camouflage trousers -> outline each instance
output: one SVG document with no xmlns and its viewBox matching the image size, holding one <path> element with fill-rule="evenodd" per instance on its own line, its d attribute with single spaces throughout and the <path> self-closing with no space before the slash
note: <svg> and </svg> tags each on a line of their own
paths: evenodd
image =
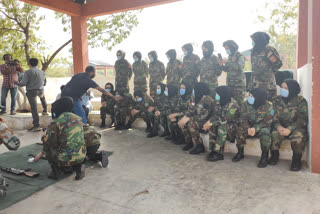
<svg viewBox="0 0 320 214">
<path fill-rule="evenodd" d="M 115 89 L 118 90 L 120 89 L 121 90 L 125 93 L 129 93 L 129 85 L 128 80 L 124 81 L 118 81 L 120 80 L 116 81 L 115 85 Z"/>
<path fill-rule="evenodd" d="M 212 150 L 221 154 L 224 154 L 224 146 L 227 140 L 230 140 L 232 143 L 235 140 L 238 127 L 239 126 L 235 123 L 232 123 L 228 124 L 222 124 L 218 126 L 214 126 L 209 129 L 209 146 L 210 150 Z"/>
<path fill-rule="evenodd" d="M 100 146 L 101 145 L 97 145 L 93 146 L 87 147 L 87 151 L 86 156 L 87 156 L 89 160 L 96 161 L 96 154 Z"/>
<path fill-rule="evenodd" d="M 100 109 L 100 113 L 101 119 L 105 119 L 106 118 L 106 114 L 109 114 L 112 120 L 116 119 L 115 118 L 115 113 L 113 105 L 112 107 L 108 107 L 108 106 L 106 107 L 101 107 Z"/>
<path fill-rule="evenodd" d="M 125 124 L 127 116 L 129 115 L 129 110 L 131 110 L 127 107 L 116 107 L 115 110 L 115 118 L 116 124 Z"/>
<path fill-rule="evenodd" d="M 228 86 L 231 88 L 232 92 L 232 97 L 236 100 L 240 107 L 244 102 L 245 94 L 246 94 L 245 89 L 245 87 L 240 87 L 242 86 L 236 87 Z"/>
<path fill-rule="evenodd" d="M 154 82 L 149 84 L 149 88 L 150 92 L 149 92 L 151 97 L 154 98 L 156 94 L 157 86 L 158 83 Z"/>
<path fill-rule="evenodd" d="M 146 93 L 148 89 L 148 85 L 147 84 L 143 85 L 141 85 L 135 84 L 134 87 L 134 91 L 136 91 L 140 90 L 144 93 Z"/>
<path fill-rule="evenodd" d="M 149 113 L 143 112 L 139 112 L 139 113 L 133 116 L 131 114 L 128 122 L 130 124 L 132 124 L 136 119 L 141 118 L 146 122 L 146 123 L 151 122 L 151 118 Z"/>
<path fill-rule="evenodd" d="M 266 149 L 269 150 L 271 146 L 271 133 L 270 129 L 266 128 L 262 128 L 259 132 L 258 131 L 254 137 L 259 137 L 261 148 L 262 150 Z M 239 148 L 244 147 L 246 143 L 246 139 L 250 137 L 252 137 L 248 135 L 248 128 L 243 127 L 239 127 L 237 131 L 236 137 L 237 143 L 237 147 Z"/>
<path fill-rule="evenodd" d="M 187 144 L 192 142 L 196 144 L 201 144 L 202 142 L 202 140 L 200 136 L 201 126 L 196 121 L 190 120 L 185 126 L 182 130 L 183 135 L 184 135 L 185 140 Z"/>
<path fill-rule="evenodd" d="M 272 143 L 271 150 L 279 150 L 282 141 L 288 139 L 291 143 L 291 147 L 293 152 L 298 154 L 302 154 L 303 152 L 308 139 L 308 135 L 306 131 L 302 129 L 295 129 L 288 137 L 282 136 L 275 130 L 272 131 Z"/>
</svg>

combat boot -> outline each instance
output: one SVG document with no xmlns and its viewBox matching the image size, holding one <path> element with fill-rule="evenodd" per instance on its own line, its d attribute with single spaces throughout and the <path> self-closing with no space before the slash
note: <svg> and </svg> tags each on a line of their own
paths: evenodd
<svg viewBox="0 0 320 214">
<path fill-rule="evenodd" d="M 147 128 L 144 130 L 148 133 L 150 133 L 152 131 L 152 127 L 151 122 L 147 122 Z"/>
<path fill-rule="evenodd" d="M 176 134 L 175 132 L 171 132 L 168 136 L 165 137 L 165 140 L 173 140 L 175 138 Z"/>
<path fill-rule="evenodd" d="M 159 136 L 161 137 L 165 137 L 169 135 L 170 133 L 169 129 L 167 128 L 165 128 L 164 132 Z"/>
<path fill-rule="evenodd" d="M 262 151 L 260 160 L 257 166 L 260 168 L 265 168 L 268 164 L 268 158 L 269 150 L 267 149 L 263 149 Z"/>
<path fill-rule="evenodd" d="M 158 133 L 154 131 L 150 132 L 147 136 L 148 138 L 152 138 L 158 136 Z"/>
<path fill-rule="evenodd" d="M 111 122 L 108 126 L 108 128 L 112 128 L 114 124 L 114 120 L 113 118 Z"/>
<path fill-rule="evenodd" d="M 232 158 L 232 162 L 237 162 L 244 158 L 244 147 L 238 147 L 238 151 L 236 155 Z"/>
<path fill-rule="evenodd" d="M 205 148 L 203 144 L 204 143 L 199 143 L 201 144 L 197 144 L 195 148 L 191 151 L 190 152 L 191 155 L 198 155 L 196 154 L 204 153 L 205 152 Z"/>
<path fill-rule="evenodd" d="M 179 145 L 186 144 L 185 139 L 183 135 L 180 136 L 176 138 L 178 139 L 174 141 L 175 146 L 176 145 Z"/>
<path fill-rule="evenodd" d="M 62 170 L 56 165 L 52 164 L 54 165 L 51 165 L 51 169 L 52 169 L 50 173 L 49 172 L 48 177 L 49 179 L 58 180 L 62 179 L 64 174 Z"/>
<path fill-rule="evenodd" d="M 108 157 L 107 153 L 103 150 L 96 153 L 96 160 L 101 162 L 102 167 L 104 168 L 108 166 Z"/>
<path fill-rule="evenodd" d="M 129 120 L 127 124 L 125 125 L 124 129 L 128 129 L 132 128 L 131 125 L 132 125 L 132 121 Z"/>
<path fill-rule="evenodd" d="M 104 128 L 105 126 L 105 119 L 100 119 L 102 120 L 101 123 L 100 128 Z"/>
<path fill-rule="evenodd" d="M 301 158 L 302 158 L 302 154 L 299 154 L 294 152 L 293 154 L 292 161 L 290 169 L 292 171 L 299 171 L 301 169 L 302 165 Z"/>
<path fill-rule="evenodd" d="M 81 180 L 84 176 L 85 178 L 85 165 L 81 164 L 77 164 L 79 165 L 76 165 L 72 167 L 73 169 L 76 173 L 75 180 Z"/>
<path fill-rule="evenodd" d="M 192 148 L 193 147 L 193 143 L 191 139 L 190 141 L 186 143 L 186 145 L 181 149 L 184 151 L 186 151 Z"/>
<path fill-rule="evenodd" d="M 224 155 L 216 152 L 211 156 L 209 158 L 209 155 L 207 160 L 211 162 L 215 162 L 220 160 L 224 160 Z"/>
<path fill-rule="evenodd" d="M 210 161 L 210 158 L 211 160 L 216 152 L 212 150 L 207 156 L 207 160 Z"/>
<path fill-rule="evenodd" d="M 271 165 L 276 165 L 278 163 L 279 157 L 279 150 L 271 150 L 271 156 L 268 161 L 268 164 Z"/>
</svg>

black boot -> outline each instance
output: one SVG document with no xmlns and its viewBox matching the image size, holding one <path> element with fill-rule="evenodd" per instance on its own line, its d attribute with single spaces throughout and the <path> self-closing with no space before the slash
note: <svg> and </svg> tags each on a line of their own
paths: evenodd
<svg viewBox="0 0 320 214">
<path fill-rule="evenodd" d="M 210 161 L 210 158 L 211 160 L 216 152 L 212 150 L 207 156 L 207 160 Z"/>
<path fill-rule="evenodd" d="M 125 129 L 125 128 L 122 123 L 117 123 L 114 130 L 121 130 Z"/>
<path fill-rule="evenodd" d="M 236 155 L 232 158 L 232 162 L 237 162 L 244 158 L 244 147 L 238 147 L 238 151 Z"/>
<path fill-rule="evenodd" d="M 124 129 L 128 129 L 132 128 L 131 125 L 132 125 L 132 121 L 129 120 L 127 124 L 125 125 Z"/>
<path fill-rule="evenodd" d="M 215 162 L 220 160 L 224 160 L 224 155 L 216 152 L 211 156 L 208 156 L 207 160 L 211 162 Z"/>
<path fill-rule="evenodd" d="M 72 167 L 73 169 L 76 173 L 75 180 L 81 180 L 85 175 L 85 166 L 83 164 L 80 164 L 76 165 Z"/>
<path fill-rule="evenodd" d="M 152 130 L 151 122 L 147 122 L 147 127 L 145 131 L 148 133 L 150 133 Z"/>
<path fill-rule="evenodd" d="M 191 139 L 190 142 L 185 143 L 187 144 L 181 149 L 184 151 L 186 151 L 192 148 L 193 147 L 193 143 Z"/>
<path fill-rule="evenodd" d="M 104 168 L 108 166 L 108 157 L 107 153 L 103 150 L 96 153 L 96 160 L 101 162 L 102 167 L 104 167 Z"/>
<path fill-rule="evenodd" d="M 299 171 L 302 167 L 302 161 L 301 163 L 302 154 L 294 153 L 293 154 L 292 161 L 290 169 L 292 171 Z"/>
<path fill-rule="evenodd" d="M 191 151 L 190 152 L 191 155 L 198 155 L 196 154 L 204 153 L 205 152 L 205 148 L 203 144 L 204 143 L 199 143 L 201 144 L 197 144 L 195 148 Z"/>
<path fill-rule="evenodd" d="M 178 139 L 175 141 L 174 140 L 174 144 L 179 145 L 185 144 L 186 143 L 185 140 L 184 136 L 182 135 L 176 138 Z"/>
<path fill-rule="evenodd" d="M 114 124 L 114 120 L 113 118 L 111 122 L 108 126 L 108 128 L 112 128 Z"/>
<path fill-rule="evenodd" d="M 257 166 L 260 168 L 265 168 L 268 164 L 268 159 L 269 151 L 268 149 L 264 149 L 263 151 L 262 149 L 261 157 L 259 162 Z"/>
<path fill-rule="evenodd" d="M 276 165 L 278 163 L 279 157 L 279 150 L 271 150 L 271 156 L 268 161 L 268 164 L 271 165 Z"/>
<path fill-rule="evenodd" d="M 104 128 L 105 126 L 105 119 L 100 119 L 102 120 L 101 123 L 100 128 Z"/>
<path fill-rule="evenodd" d="M 171 132 L 168 136 L 165 137 L 165 140 L 173 140 L 174 139 L 176 135 L 175 132 Z"/>
<path fill-rule="evenodd" d="M 167 128 L 165 128 L 164 132 L 159 136 L 161 137 L 165 137 L 169 135 L 170 133 L 169 129 Z"/>
<path fill-rule="evenodd" d="M 51 179 L 58 180 L 62 179 L 64 174 L 62 170 L 56 165 L 53 165 L 52 163 L 51 167 L 52 171 L 48 174 L 48 178 Z"/>
<path fill-rule="evenodd" d="M 153 131 L 151 132 L 147 135 L 148 138 L 152 138 L 158 136 L 158 133 Z"/>
</svg>

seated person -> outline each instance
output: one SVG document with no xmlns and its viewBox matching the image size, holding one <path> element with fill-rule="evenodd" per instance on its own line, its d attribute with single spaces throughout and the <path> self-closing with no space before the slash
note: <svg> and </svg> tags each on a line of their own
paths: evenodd
<svg viewBox="0 0 320 214">
<path fill-rule="evenodd" d="M 240 108 L 235 99 L 232 98 L 232 89 L 226 86 L 218 86 L 215 91 L 215 98 L 216 102 L 213 115 L 203 126 L 203 130 L 209 131 L 209 143 L 211 151 L 207 157 L 207 161 L 213 161 L 213 162 L 224 159 L 224 146 L 227 139 L 234 142 L 236 136 L 236 132 L 239 124 L 240 112 Z"/>
<path fill-rule="evenodd" d="M 91 99 L 95 98 L 94 97 L 94 95 L 92 91 L 87 91 L 81 98 L 81 103 L 86 115 L 87 120 L 88 120 L 88 116 L 89 114 L 93 109 L 92 102 L 91 104 Z"/>
<path fill-rule="evenodd" d="M 194 142 L 197 146 L 189 153 L 193 155 L 204 153 L 205 149 L 202 140 L 200 136 L 200 132 L 202 129 L 204 124 L 211 116 L 213 103 L 214 103 L 213 99 L 209 96 L 210 92 L 210 89 L 208 84 L 201 82 L 195 84 L 194 90 L 195 104 L 195 108 L 190 111 L 187 111 L 184 117 L 179 120 L 178 124 L 182 131 L 186 141 L 186 145 L 182 150 L 186 151 L 192 148 Z"/>
<path fill-rule="evenodd" d="M 124 91 L 127 89 L 120 88 L 115 91 L 115 97 L 117 97 L 121 96 L 123 99 L 116 101 L 114 108 L 115 114 L 115 130 L 121 130 L 125 129 L 125 125 L 127 117 L 128 116 L 130 115 L 130 111 L 135 101 L 131 94 L 124 93 Z"/>
<path fill-rule="evenodd" d="M 273 108 L 275 113 L 273 118 L 272 141 L 271 152 L 271 156 L 268 162 L 271 165 L 276 165 L 279 159 L 279 153 L 280 145 L 283 140 L 287 139 L 291 142 L 291 146 L 293 153 L 292 161 L 290 171 L 299 171 L 302 165 L 301 163 L 301 159 L 305 146 L 308 141 L 308 108 L 307 101 L 303 97 L 299 95 L 300 91 L 299 83 L 295 80 L 291 80 L 287 79 L 282 83 L 280 91 L 280 96 L 275 97 L 273 104 Z"/>
<path fill-rule="evenodd" d="M 233 162 L 237 162 L 244 158 L 244 147 L 246 143 L 246 138 L 257 136 L 260 140 L 260 144 L 262 152 L 261 154 L 261 158 L 258 165 L 259 168 L 263 168 L 267 166 L 268 160 L 268 155 L 271 144 L 271 126 L 274 112 L 273 107 L 271 102 L 267 101 L 268 97 L 267 91 L 262 88 L 258 88 L 250 90 L 248 101 L 242 105 L 240 115 L 240 124 L 236 136 L 238 153 L 232 159 Z"/>
<path fill-rule="evenodd" d="M 131 128 L 132 123 L 138 118 L 142 118 L 146 123 L 147 125 L 146 132 L 150 132 L 152 131 L 152 127 L 150 118 L 152 118 L 153 111 L 150 111 L 149 107 L 154 107 L 154 101 L 148 94 L 144 93 L 140 90 L 134 92 L 134 96 L 136 100 L 132 108 L 130 117 L 128 122 L 126 126 L 126 130 L 127 129 Z"/>
<path fill-rule="evenodd" d="M 63 172 L 71 167 L 76 173 L 75 179 L 78 180 L 83 178 L 85 174 L 85 167 L 82 163 L 84 162 L 86 155 L 86 148 L 85 144 L 83 127 L 82 118 L 72 113 L 73 105 L 73 99 L 69 97 L 63 97 L 52 104 L 52 115 L 53 121 L 48 127 L 46 133 L 42 138 L 43 144 L 43 151 L 51 167 L 52 171 L 48 177 L 52 179 L 58 180 L 62 178 Z"/>
<path fill-rule="evenodd" d="M 115 100 L 111 97 L 108 96 L 104 94 L 102 94 L 101 99 L 101 105 L 102 105 L 100 109 L 101 123 L 100 127 L 103 128 L 106 126 L 105 122 L 106 118 L 106 114 L 109 114 L 111 119 L 111 124 L 107 127 L 111 128 L 113 126 L 115 119 L 115 115 L 114 110 Z M 112 83 L 107 83 L 105 86 L 105 90 L 113 95 L 114 95 L 114 87 Z"/>
</svg>

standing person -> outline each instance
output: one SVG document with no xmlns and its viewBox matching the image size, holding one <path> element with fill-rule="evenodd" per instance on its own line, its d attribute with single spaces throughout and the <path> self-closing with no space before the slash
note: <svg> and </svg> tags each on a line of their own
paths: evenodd
<svg viewBox="0 0 320 214">
<path fill-rule="evenodd" d="M 180 61 L 176 59 L 177 54 L 175 49 L 169 49 L 166 54 L 168 58 L 169 62 L 168 61 L 166 70 L 167 80 L 167 84 L 176 86 L 178 89 L 180 86 L 182 74 L 182 64 Z"/>
<path fill-rule="evenodd" d="M 82 107 L 80 98 L 81 98 L 83 94 L 87 92 L 89 88 L 93 88 L 110 97 L 120 100 L 121 98 L 122 97 L 116 98 L 114 98 L 114 96 L 109 92 L 99 86 L 96 82 L 92 80 L 95 76 L 96 75 L 96 71 L 94 67 L 92 66 L 87 66 L 84 73 L 80 73 L 73 76 L 71 80 L 67 83 L 63 89 L 61 96 L 63 97 L 68 96 L 72 98 L 73 98 L 74 102 L 73 112 L 77 115 L 81 117 L 84 124 L 87 125 L 87 120 L 85 114 L 85 112 Z"/>
<path fill-rule="evenodd" d="M 251 60 L 252 70 L 251 79 L 249 85 L 249 89 L 251 90 L 255 88 L 264 88 L 268 93 L 268 100 L 271 101 L 276 95 L 276 85 L 275 74 L 282 65 L 282 62 L 278 53 L 276 49 L 268 45 L 269 43 L 270 37 L 267 33 L 261 32 L 257 32 L 251 35 L 253 48 L 251 54 Z"/>
<path fill-rule="evenodd" d="M 31 111 L 33 119 L 33 127 L 27 130 L 32 131 L 41 131 L 40 125 L 39 122 L 39 117 L 37 109 L 37 97 L 43 97 L 43 93 L 44 93 L 43 89 L 45 76 L 45 73 L 41 70 L 37 68 L 38 63 L 38 59 L 34 58 L 31 58 L 29 62 L 31 66 L 31 68 L 25 72 L 22 81 L 17 85 L 21 87 L 26 86 L 27 93 L 26 94 L 31 107 Z"/>
<path fill-rule="evenodd" d="M 215 94 L 215 90 L 218 86 L 218 78 L 221 74 L 222 73 L 222 69 L 219 64 L 219 60 L 218 57 L 213 54 L 214 48 L 212 41 L 204 41 L 202 45 L 203 57 L 200 62 L 200 82 L 203 82 L 208 84 L 210 88 L 210 96 L 213 98 Z"/>
<path fill-rule="evenodd" d="M 15 111 L 16 101 L 17 92 L 18 74 L 17 67 L 12 60 L 12 56 L 10 54 L 6 54 L 4 55 L 3 56 L 3 60 L 6 62 L 0 66 L 0 71 L 3 76 L 3 80 L 1 92 L 1 102 L 2 110 L 0 111 L 0 115 L 6 113 L 6 100 L 8 92 L 10 91 L 11 96 L 11 100 L 10 115 L 16 115 Z"/>
<path fill-rule="evenodd" d="M 134 75 L 134 91 L 140 90 L 144 93 L 146 93 L 148 89 L 147 77 L 149 76 L 148 65 L 142 60 L 142 56 L 140 52 L 134 52 L 133 56 L 134 62 L 132 66 L 132 68 Z"/>
<path fill-rule="evenodd" d="M 158 60 L 158 56 L 156 51 L 152 51 L 148 53 L 148 55 L 150 62 L 149 67 L 150 79 L 149 81 L 150 95 L 153 99 L 154 98 L 156 94 L 156 89 L 158 84 L 163 82 L 164 79 L 166 74 L 165 73 L 165 69 L 164 64 L 160 61 Z"/>
<path fill-rule="evenodd" d="M 228 40 L 223 43 L 223 47 L 225 48 L 227 55 L 228 53 L 228 58 L 227 60 L 221 59 L 219 60 L 219 64 L 223 66 L 223 70 L 228 73 L 227 74 L 227 86 L 231 88 L 232 92 L 232 96 L 237 102 L 240 106 L 241 106 L 244 101 L 245 94 L 246 88 L 246 83 L 245 76 L 243 72 L 244 67 L 245 63 L 245 59 L 243 55 L 238 51 L 238 45 L 232 40 Z"/>
<path fill-rule="evenodd" d="M 187 43 L 189 44 L 185 44 L 182 48 L 182 50 L 184 54 L 182 72 L 182 82 L 183 82 L 192 86 L 192 89 L 197 81 L 198 83 L 198 79 L 200 72 L 200 65 L 199 67 L 200 59 L 198 55 L 193 54 L 193 47 L 191 43 Z"/>
<path fill-rule="evenodd" d="M 124 90 L 125 93 L 129 93 L 129 80 L 131 79 L 132 75 L 132 71 L 130 63 L 125 59 L 125 52 L 121 50 L 120 50 L 118 51 L 117 52 L 117 60 L 115 63 L 116 78 L 115 83 L 115 87 L 118 89 L 122 88 L 120 89 Z"/>
<path fill-rule="evenodd" d="M 20 87 L 18 86 L 17 96 L 18 110 L 16 111 L 24 112 L 28 112 L 27 107 L 27 98 L 26 93 L 24 87 Z M 20 62 L 18 59 L 15 59 L 14 62 L 16 65 L 18 73 L 18 81 L 20 82 L 22 80 L 24 72 L 24 69 L 21 67 Z M 21 103 L 21 94 L 23 98 L 23 103 Z"/>
<path fill-rule="evenodd" d="M 300 87 L 299 83 L 295 80 L 291 80 L 287 79 L 282 83 L 280 91 L 280 96 L 275 97 L 273 104 L 274 110 L 275 112 L 273 122 L 272 137 L 271 156 L 267 164 L 276 165 L 279 159 L 279 151 L 281 143 L 284 139 L 288 139 L 291 143 L 291 147 L 293 151 L 293 155 L 290 170 L 293 171 L 299 171 L 302 166 L 301 160 L 304 149 L 308 139 L 308 106 L 307 101 L 303 97 L 299 95 L 300 91 Z"/>
<path fill-rule="evenodd" d="M 115 104 L 115 100 L 111 97 L 104 94 L 102 94 L 101 99 L 101 106 L 100 111 L 101 123 L 100 128 L 104 128 L 105 126 L 106 114 L 109 114 L 110 116 L 111 122 L 109 126 L 108 124 L 108 128 L 110 128 L 113 126 L 115 119 L 115 112 L 114 108 Z M 105 88 L 106 91 L 113 95 L 114 95 L 114 87 L 112 83 L 106 83 Z"/>
</svg>

